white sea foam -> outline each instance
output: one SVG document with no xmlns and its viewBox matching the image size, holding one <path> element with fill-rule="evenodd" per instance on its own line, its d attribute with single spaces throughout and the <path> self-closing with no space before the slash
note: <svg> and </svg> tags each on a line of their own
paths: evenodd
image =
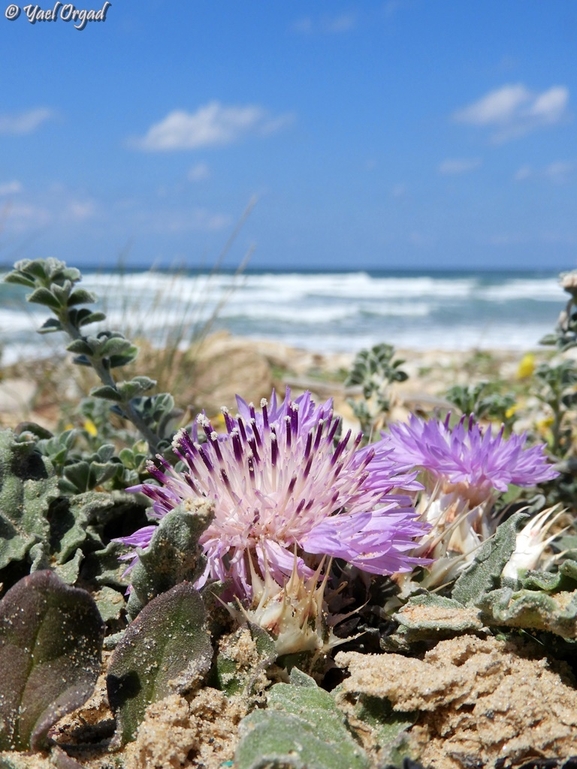
<svg viewBox="0 0 577 769">
<path fill-rule="evenodd" d="M 104 299 L 98 303 L 108 315 L 107 325 L 131 335 L 145 331 L 159 344 L 172 331 L 183 332 L 184 339 L 215 316 L 217 327 L 252 337 L 274 339 L 310 349 L 354 351 L 385 340 L 399 347 L 422 349 L 461 349 L 498 347 L 523 350 L 535 347 L 544 334 L 551 331 L 566 299 L 555 276 L 481 274 L 455 275 L 370 274 L 362 271 L 347 273 L 266 273 L 197 275 L 150 272 L 118 274 L 108 273 L 84 274 L 83 286 Z M 0 286 L 0 343 L 4 348 L 4 362 L 24 351 L 40 355 L 46 339 L 33 332 L 49 314 L 43 308 L 26 304 L 13 287 Z M 52 335 L 52 340 L 64 347 L 62 335 Z"/>
<path fill-rule="evenodd" d="M 532 280 L 513 280 L 505 284 L 479 288 L 478 294 L 479 298 L 489 301 L 513 301 L 521 299 L 539 301 L 555 301 L 562 302 L 567 299 L 567 295 L 563 291 L 557 280 L 553 279 L 545 280 L 543 279 L 538 281 Z"/>
</svg>

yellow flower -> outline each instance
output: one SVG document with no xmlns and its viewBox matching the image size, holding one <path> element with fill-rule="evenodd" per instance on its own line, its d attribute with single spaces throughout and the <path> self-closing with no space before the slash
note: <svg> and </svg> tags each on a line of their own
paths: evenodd
<svg viewBox="0 0 577 769">
<path fill-rule="evenodd" d="M 93 421 L 87 418 L 84 422 L 83 429 L 87 432 L 93 437 L 97 436 L 98 432 L 97 428 Z"/>
<path fill-rule="evenodd" d="M 554 423 L 554 416 L 550 416 L 540 420 L 536 423 L 536 427 L 538 431 L 541 436 L 545 436 L 549 431 L 550 426 Z"/>
<path fill-rule="evenodd" d="M 515 403 L 511 406 L 505 411 L 505 417 L 508 419 L 512 417 L 518 410 L 519 409 L 519 405 Z"/>
<path fill-rule="evenodd" d="M 517 379 L 524 379 L 530 377 L 534 373 L 535 367 L 535 357 L 533 353 L 528 353 L 524 355 L 519 364 L 517 372 Z"/>
</svg>

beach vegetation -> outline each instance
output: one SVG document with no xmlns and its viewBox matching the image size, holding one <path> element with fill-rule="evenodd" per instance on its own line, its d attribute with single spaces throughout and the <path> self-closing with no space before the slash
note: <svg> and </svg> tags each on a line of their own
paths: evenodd
<svg viewBox="0 0 577 769">
<path fill-rule="evenodd" d="M 410 414 L 402 423 L 393 418 L 398 390 L 409 378 L 392 345 L 380 344 L 357 354 L 345 384 L 355 389 L 348 416 L 357 423 L 345 426 L 331 399 L 318 399 L 310 392 L 272 391 L 257 404 L 238 395 L 234 412 L 184 414 L 170 389 L 160 393 L 137 344 L 121 332 L 105 328 L 106 314 L 92 309 L 96 297 L 80 285 L 82 273 L 54 259 L 18 261 L 5 280 L 27 287 L 29 300 L 51 313 L 39 332 L 64 334 L 67 354 L 93 378 L 90 391 L 55 421 L 52 431 L 31 421 L 0 432 L 0 661 L 7 674 L 0 697 L 0 765 L 28 766 L 43 758 L 60 767 L 77 767 L 98 759 L 102 766 L 144 767 L 150 758 L 150 733 L 170 732 L 170 765 L 200 766 L 209 745 L 216 766 L 373 767 L 420 760 L 424 749 L 417 736 L 430 728 L 426 706 L 393 690 L 390 676 L 374 676 L 382 658 L 417 667 L 454 641 L 475 650 L 533 641 L 551 658 L 570 660 L 577 637 L 577 463 L 575 449 L 577 372 L 568 350 L 577 345 L 576 280 L 562 278 L 571 298 L 554 334 L 545 341 L 559 350 L 556 359 L 524 362 L 523 372 L 508 382 L 490 377 L 494 360 L 479 359 L 485 380 L 451 386 L 449 414 Z M 570 731 L 547 743 L 556 758 L 577 745 Z M 501 756 L 502 741 L 480 748 L 485 764 Z M 163 364 L 178 368 L 184 359 L 176 346 Z M 459 666 L 447 653 L 446 676 Z"/>
</svg>

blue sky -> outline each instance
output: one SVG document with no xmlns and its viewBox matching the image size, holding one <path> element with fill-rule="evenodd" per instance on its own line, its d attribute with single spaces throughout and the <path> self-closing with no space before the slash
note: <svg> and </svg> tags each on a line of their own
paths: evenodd
<svg viewBox="0 0 577 769">
<path fill-rule="evenodd" d="M 51 255 L 79 265 L 113 265 L 123 258 L 128 265 L 213 265 L 248 205 L 254 205 L 225 260 L 232 267 L 252 248 L 251 267 L 300 268 L 521 268 L 555 270 L 577 268 L 577 6 L 573 0 L 391 0 L 354 2 L 299 0 L 112 0 L 104 22 L 90 22 L 80 31 L 61 19 L 30 23 L 24 10 L 12 22 L 5 17 L 6 0 L 0 8 L 0 262 Z M 102 9 L 101 0 L 81 0 L 78 9 Z M 39 10 L 53 9 L 54 2 L 42 0 Z"/>
</svg>

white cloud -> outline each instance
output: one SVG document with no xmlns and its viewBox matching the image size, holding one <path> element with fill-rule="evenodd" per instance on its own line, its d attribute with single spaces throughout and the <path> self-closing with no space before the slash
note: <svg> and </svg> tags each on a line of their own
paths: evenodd
<svg viewBox="0 0 577 769">
<path fill-rule="evenodd" d="M 189 181 L 194 182 L 205 180 L 209 178 L 211 174 L 208 164 L 204 162 L 200 162 L 193 166 L 188 172 L 187 177 Z"/>
<path fill-rule="evenodd" d="M 540 234 L 539 239 L 543 242 L 551 244 L 575 247 L 577 244 L 577 236 L 572 234 L 548 231 L 550 232 L 544 232 Z"/>
<path fill-rule="evenodd" d="M 292 23 L 292 30 L 298 33 L 307 35 L 312 34 L 313 30 L 313 22 L 311 17 L 304 17 Z"/>
<path fill-rule="evenodd" d="M 559 122 L 564 115 L 569 97 L 569 92 L 567 88 L 563 86 L 556 86 L 538 95 L 534 100 L 529 111 L 529 115 L 545 122 L 553 124 Z"/>
<path fill-rule="evenodd" d="M 0 184 L 0 196 L 16 194 L 22 191 L 23 187 L 22 183 L 14 179 L 13 181 Z"/>
<path fill-rule="evenodd" d="M 70 200 L 68 203 L 64 212 L 64 218 L 76 221 L 84 221 L 94 216 L 96 211 L 94 203 L 88 200 Z"/>
<path fill-rule="evenodd" d="M 342 14 L 335 17 L 323 19 L 322 24 L 323 31 L 329 34 L 336 34 L 345 32 L 355 27 L 356 23 L 356 18 L 354 14 L 350 13 L 351 14 Z"/>
<path fill-rule="evenodd" d="M 403 183 L 399 183 L 394 186 L 391 191 L 391 195 L 395 198 L 399 198 L 404 197 L 407 193 L 408 189 L 407 185 Z"/>
<path fill-rule="evenodd" d="M 570 91 L 564 86 L 554 86 L 540 93 L 531 92 L 523 83 L 514 85 L 507 85 L 492 91 L 477 101 L 453 114 L 453 119 L 459 122 L 477 126 L 484 126 L 496 129 L 492 137 L 494 141 L 500 142 L 519 137 L 539 128 L 556 124 L 565 118 Z"/>
<path fill-rule="evenodd" d="M 5 224 L 7 230 L 19 234 L 29 231 L 32 228 L 44 227 L 53 221 L 53 217 L 47 208 L 39 205 L 24 203 L 9 205 L 6 214 Z"/>
<path fill-rule="evenodd" d="M 561 184 L 567 182 L 572 175 L 577 171 L 577 163 L 569 161 L 557 161 L 551 163 L 541 170 L 535 170 L 528 165 L 521 166 L 514 175 L 514 179 L 521 182 L 533 178 L 544 178 L 554 183 Z"/>
<path fill-rule="evenodd" d="M 528 165 L 523 165 L 515 172 L 514 179 L 517 181 L 524 181 L 530 178 L 533 174 L 532 168 Z"/>
<path fill-rule="evenodd" d="M 443 175 L 458 175 L 472 171 L 480 167 L 482 162 L 480 158 L 472 158 L 470 159 L 463 158 L 459 159 L 446 159 L 438 166 L 438 172 Z"/>
<path fill-rule="evenodd" d="M 4 114 L 0 115 L 0 134 L 15 135 L 29 134 L 36 130 L 41 124 L 54 117 L 53 111 L 46 108 L 37 108 L 23 112 L 12 114 Z"/>
<path fill-rule="evenodd" d="M 266 110 L 257 105 L 237 106 L 225 106 L 216 101 L 212 101 L 192 114 L 183 110 L 174 110 L 158 123 L 152 125 L 144 137 L 132 143 L 137 148 L 150 151 L 164 151 L 190 149 L 211 146 L 221 146 L 231 144 L 249 134 L 267 135 L 286 125 L 292 118 L 288 115 L 272 118 Z"/>
<path fill-rule="evenodd" d="M 568 177 L 574 173 L 577 168 L 575 163 L 564 161 L 559 161 L 549 164 L 544 170 L 544 175 L 551 181 L 558 183 L 562 183 L 568 180 Z"/>
<path fill-rule="evenodd" d="M 511 122 L 517 112 L 530 98 L 530 92 L 522 85 L 513 85 L 500 88 L 491 92 L 484 97 L 465 108 L 456 112 L 454 116 L 457 121 L 478 125 L 486 125 Z"/>
<path fill-rule="evenodd" d="M 292 30 L 300 34 L 309 35 L 316 33 L 332 35 L 346 32 L 354 28 L 357 22 L 357 16 L 353 13 L 344 13 L 339 15 L 331 16 L 325 15 L 317 19 L 307 16 L 296 21 L 292 26 Z"/>
<path fill-rule="evenodd" d="M 2 223 L 7 232 L 19 235 L 32 232 L 40 228 L 50 227 L 54 232 L 60 228 L 71 229 L 84 226 L 87 221 L 100 216 L 100 206 L 85 193 L 72 191 L 60 183 L 54 183 L 44 188 L 25 192 L 21 182 L 11 182 L 0 186 L 0 193 L 8 188 L 12 191 L 18 191 L 18 196 L 12 197 L 7 193 L 0 203 L 0 208 L 4 209 Z"/>
</svg>

